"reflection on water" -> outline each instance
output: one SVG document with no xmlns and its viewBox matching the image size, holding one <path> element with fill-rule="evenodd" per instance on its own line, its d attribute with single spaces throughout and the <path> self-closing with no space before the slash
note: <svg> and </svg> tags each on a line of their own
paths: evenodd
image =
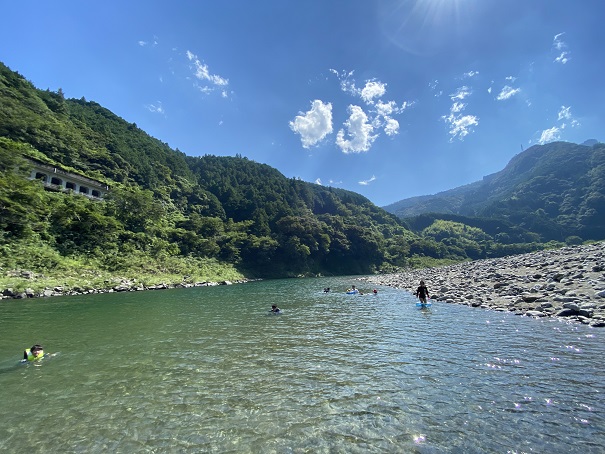
<svg viewBox="0 0 605 454">
<path fill-rule="evenodd" d="M 0 304 L 0 392 L 3 414 L 0 424 L 0 452 L 293 452 L 422 452 L 533 452 L 570 453 L 582 445 L 582 452 L 602 452 L 605 445 L 605 386 L 603 330 L 551 320 L 538 320 L 435 302 L 430 309 L 418 309 L 412 296 L 399 290 L 379 287 L 379 294 L 344 295 L 353 280 L 347 278 L 258 282 L 236 286 L 89 296 L 30 301 L 5 301 Z M 36 365 L 18 365 L 24 348 L 38 341 L 55 356 Z M 284 310 L 280 316 L 268 315 L 272 303 Z"/>
</svg>

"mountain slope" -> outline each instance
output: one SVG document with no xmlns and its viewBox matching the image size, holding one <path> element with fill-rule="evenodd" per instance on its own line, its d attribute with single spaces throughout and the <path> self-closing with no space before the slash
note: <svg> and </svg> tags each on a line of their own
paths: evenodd
<svg viewBox="0 0 605 454">
<path fill-rule="evenodd" d="M 581 145 L 563 142 L 555 142 L 545 145 L 536 145 L 515 156 L 502 171 L 486 177 L 481 181 L 430 196 L 425 196 L 406 199 L 384 207 L 388 211 L 402 218 L 428 213 L 438 213 L 507 220 L 541 235 L 543 240 L 563 240 L 570 235 L 577 235 L 585 239 L 605 239 L 605 144 Z"/>
<path fill-rule="evenodd" d="M 314 273 L 367 273 L 385 265 L 400 265 L 407 262 L 410 252 L 426 258 L 439 248 L 433 243 L 420 240 L 397 218 L 359 194 L 287 178 L 277 170 L 241 157 L 190 157 L 154 138 L 95 102 L 63 98 L 63 93 L 39 90 L 24 78 L 0 63 L 0 177 L 0 259 L 15 266 L 29 266 L 27 260 L 36 260 L 30 253 L 14 254 L 25 244 L 37 243 L 39 249 L 47 249 L 56 263 L 58 254 L 66 260 L 93 262 L 97 267 L 110 270 L 164 268 L 173 261 L 176 268 L 189 270 L 203 258 L 237 266 L 251 276 L 281 276 Z M 97 202 L 58 191 L 48 192 L 37 181 L 27 181 L 27 163 L 19 157 L 30 157 L 63 170 L 99 180 L 111 188 L 104 202 Z"/>
</svg>

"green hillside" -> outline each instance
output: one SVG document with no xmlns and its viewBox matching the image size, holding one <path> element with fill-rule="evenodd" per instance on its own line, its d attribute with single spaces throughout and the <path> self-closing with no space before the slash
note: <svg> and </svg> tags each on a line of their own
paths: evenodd
<svg viewBox="0 0 605 454">
<path fill-rule="evenodd" d="M 90 286 L 108 285 L 117 278 L 143 281 L 149 283 L 167 281 L 182 282 L 253 277 L 367 273 L 449 257 L 443 246 L 414 234 L 398 219 L 359 194 L 287 178 L 271 167 L 251 161 L 244 157 L 188 156 L 158 140 L 94 102 L 64 98 L 63 93 L 39 90 L 19 74 L 0 64 L 0 241 L 0 266 L 9 273 L 5 281 L 14 285 L 16 270 L 30 270 L 67 285 L 84 282 Z M 28 179 L 32 164 L 26 158 L 46 163 L 58 169 L 99 181 L 111 189 L 103 202 L 58 190 L 50 191 L 39 182 Z"/>
<path fill-rule="evenodd" d="M 536 145 L 515 156 L 503 170 L 478 182 L 434 195 L 402 200 L 386 207 L 387 211 L 407 220 L 415 230 L 421 225 L 426 223 L 426 218 L 449 220 L 456 216 L 465 223 L 488 228 L 487 224 L 498 221 L 500 226 L 500 241 L 507 242 L 513 236 L 518 240 L 525 237 L 524 242 L 532 235 L 537 242 L 566 241 L 570 237 L 575 237 L 575 241 L 605 240 L 605 143 L 583 145 L 561 142 L 556 142 L 545 145 Z"/>
</svg>

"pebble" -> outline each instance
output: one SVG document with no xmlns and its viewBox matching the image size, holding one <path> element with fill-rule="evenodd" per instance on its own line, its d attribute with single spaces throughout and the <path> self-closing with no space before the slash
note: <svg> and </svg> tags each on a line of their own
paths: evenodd
<svg viewBox="0 0 605 454">
<path fill-rule="evenodd" d="M 120 292 L 126 292 L 150 290 L 159 290 L 179 288 L 186 288 L 225 285 L 230 285 L 251 282 L 253 279 L 243 279 L 235 281 L 230 281 L 226 280 L 218 282 L 207 281 L 192 283 L 185 282 L 179 283 L 163 283 L 155 285 L 146 286 L 127 279 L 121 279 L 118 283 L 110 287 L 85 289 L 77 287 L 72 288 L 56 287 L 52 289 L 46 288 L 39 292 L 35 292 L 31 289 L 27 289 L 23 292 L 16 291 L 12 288 L 7 288 L 0 292 L 0 299 L 21 299 L 42 297 L 65 296 L 72 296 L 88 294 L 96 294 Z"/>
<path fill-rule="evenodd" d="M 562 317 L 595 327 L 605 327 L 605 241 L 586 245 L 567 247 L 499 258 L 478 260 L 446 266 L 405 271 L 400 273 L 370 276 L 362 279 L 374 284 L 403 289 L 414 293 L 421 279 L 425 282 L 433 299 L 444 302 L 502 311 L 539 318 L 546 317 Z"/>
</svg>

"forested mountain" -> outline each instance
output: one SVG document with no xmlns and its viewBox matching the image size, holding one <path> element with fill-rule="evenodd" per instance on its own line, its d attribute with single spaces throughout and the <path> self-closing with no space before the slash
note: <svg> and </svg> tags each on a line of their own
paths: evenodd
<svg viewBox="0 0 605 454">
<path fill-rule="evenodd" d="M 314 274 L 352 274 L 518 253 L 603 237 L 604 211 L 605 148 L 603 144 L 578 145 L 559 143 L 533 147 L 515 157 L 504 170 L 470 185 L 430 196 L 403 201 L 388 207 L 391 214 L 357 193 L 287 178 L 274 168 L 242 157 L 189 156 L 156 139 L 93 101 L 66 99 L 61 91 L 39 90 L 20 75 L 0 63 L 0 269 L 10 270 L 26 269 L 56 277 L 62 286 L 68 274 L 78 282 L 107 282 L 119 275 L 151 282 L 166 280 L 191 281 L 214 276 L 276 277 Z M 29 178 L 33 159 L 70 173 L 97 180 L 111 188 L 103 201 L 48 188 Z"/>
<path fill-rule="evenodd" d="M 78 266 L 125 273 L 132 270 L 156 272 L 170 268 L 183 275 L 208 260 L 236 267 L 248 276 L 285 276 L 312 273 L 367 273 L 381 268 L 409 264 L 412 257 L 444 256 L 437 243 L 414 234 L 398 219 L 359 194 L 287 178 L 275 169 L 240 157 L 190 157 L 158 140 L 94 102 L 64 98 L 63 93 L 39 90 L 19 74 L 0 64 L 0 225 L 0 257 L 3 266 L 49 269 L 50 265 L 63 266 L 69 261 Z M 46 191 L 40 182 L 28 180 L 30 167 L 26 158 L 33 158 L 63 170 L 101 181 L 110 187 L 109 195 L 101 202 L 59 191 Z"/>
<path fill-rule="evenodd" d="M 605 240 L 605 144 L 587 140 L 583 145 L 561 142 L 534 146 L 515 156 L 502 171 L 486 177 L 481 181 L 430 196 L 417 197 L 403 200 L 385 207 L 387 211 L 407 220 L 414 230 L 428 226 L 437 219 L 452 220 L 487 230 L 494 225 L 498 225 L 498 231 L 494 231 L 501 242 L 507 242 L 513 234 L 518 242 L 523 237 L 526 242 L 533 234 L 535 242 L 564 241 L 571 236 L 584 240 Z"/>
</svg>

